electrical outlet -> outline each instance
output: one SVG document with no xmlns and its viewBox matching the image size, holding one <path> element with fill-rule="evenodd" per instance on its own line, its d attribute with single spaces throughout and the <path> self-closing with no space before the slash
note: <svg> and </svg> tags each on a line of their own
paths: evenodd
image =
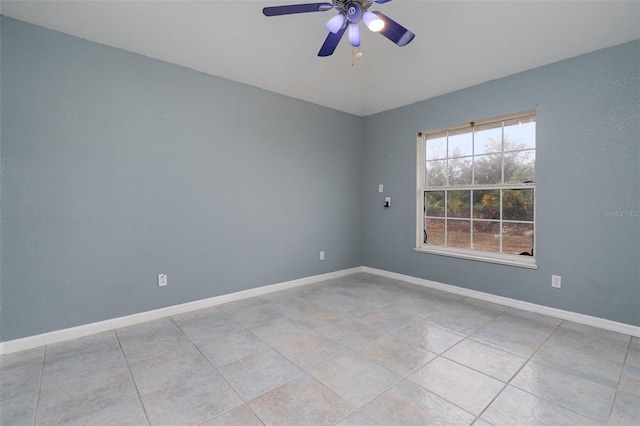
<svg viewBox="0 0 640 426">
<path fill-rule="evenodd" d="M 378 192 L 381 193 L 383 192 L 383 184 L 379 184 L 378 187 Z"/>
<path fill-rule="evenodd" d="M 561 276 L 556 275 L 552 275 L 552 280 L 551 284 L 553 288 L 561 288 Z"/>
<path fill-rule="evenodd" d="M 325 259 L 325 253 L 324 251 L 320 251 L 320 259 L 321 261 Z"/>
<path fill-rule="evenodd" d="M 158 274 L 158 286 L 161 287 L 165 286 L 168 284 L 167 275 L 168 274 Z"/>
</svg>

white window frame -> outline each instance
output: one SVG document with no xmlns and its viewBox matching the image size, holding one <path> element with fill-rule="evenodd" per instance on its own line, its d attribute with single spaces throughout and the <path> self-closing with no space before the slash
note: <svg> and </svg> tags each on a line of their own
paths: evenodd
<svg viewBox="0 0 640 426">
<path fill-rule="evenodd" d="M 537 247 L 536 241 L 537 227 L 537 196 L 536 183 L 481 185 L 457 185 L 434 187 L 427 187 L 426 182 L 426 169 L 425 165 L 426 157 L 426 142 L 428 134 L 439 133 L 467 128 L 471 129 L 475 126 L 528 117 L 536 117 L 536 110 L 530 110 L 460 125 L 434 129 L 424 132 L 417 132 L 416 199 L 416 243 L 414 251 L 419 252 L 506 265 L 534 269 L 538 269 L 534 250 L 534 256 L 501 253 L 429 244 L 424 243 L 425 211 L 425 192 L 439 190 L 445 191 L 458 190 L 505 189 L 534 189 L 533 243 L 533 248 Z M 473 217 L 470 217 L 471 222 L 473 225 Z M 501 218 L 500 223 L 504 223 Z"/>
</svg>

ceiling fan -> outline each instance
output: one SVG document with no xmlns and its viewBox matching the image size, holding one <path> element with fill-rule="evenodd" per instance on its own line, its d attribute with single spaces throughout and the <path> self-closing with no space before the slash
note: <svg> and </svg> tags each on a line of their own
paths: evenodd
<svg viewBox="0 0 640 426">
<path fill-rule="evenodd" d="M 332 55 L 345 32 L 348 32 L 348 39 L 350 44 L 355 47 L 360 46 L 360 20 L 364 22 L 371 31 L 378 32 L 400 47 L 405 46 L 413 40 L 415 34 L 380 12 L 367 10 L 375 3 L 382 4 L 392 0 L 332 0 L 332 4 L 328 2 L 300 4 L 266 7 L 262 10 L 265 16 L 274 16 L 313 12 L 318 12 L 336 9 L 338 14 L 331 18 L 325 25 L 329 33 L 317 55 L 323 57 Z"/>
</svg>

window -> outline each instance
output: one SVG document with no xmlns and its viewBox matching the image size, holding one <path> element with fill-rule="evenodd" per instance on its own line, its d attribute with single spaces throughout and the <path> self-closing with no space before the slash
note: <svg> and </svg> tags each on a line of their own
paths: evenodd
<svg viewBox="0 0 640 426">
<path fill-rule="evenodd" d="M 418 134 L 417 250 L 432 253 L 512 265 L 535 268 L 535 195 L 536 121 L 534 111 L 520 113 L 443 129 L 437 129 Z"/>
</svg>

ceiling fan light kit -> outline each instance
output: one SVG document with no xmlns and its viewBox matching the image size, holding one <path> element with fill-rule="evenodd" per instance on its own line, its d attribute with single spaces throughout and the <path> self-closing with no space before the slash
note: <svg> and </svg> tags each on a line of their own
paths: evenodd
<svg viewBox="0 0 640 426">
<path fill-rule="evenodd" d="M 346 18 L 342 14 L 338 14 L 333 17 L 325 24 L 325 28 L 331 32 L 331 33 L 336 34 L 343 26 L 345 22 Z"/>
<path fill-rule="evenodd" d="M 384 21 L 372 12 L 368 11 L 363 13 L 362 19 L 371 32 L 379 32 L 383 29 L 385 24 Z"/>
<path fill-rule="evenodd" d="M 311 12 L 320 12 L 334 9 L 339 13 L 327 21 L 325 27 L 329 32 L 317 56 L 323 57 L 332 55 L 345 32 L 348 31 L 348 41 L 354 47 L 360 46 L 360 20 L 372 31 L 378 32 L 400 47 L 405 46 L 413 40 L 415 34 L 385 15 L 377 11 L 373 12 L 367 10 L 375 3 L 382 4 L 392 0 L 333 0 L 332 3 L 325 2 L 267 7 L 263 8 L 263 14 L 268 17 Z"/>
<path fill-rule="evenodd" d="M 350 44 L 354 47 L 359 47 L 360 45 L 360 27 L 358 24 L 354 23 L 350 23 L 349 25 L 348 32 L 348 39 Z"/>
</svg>

